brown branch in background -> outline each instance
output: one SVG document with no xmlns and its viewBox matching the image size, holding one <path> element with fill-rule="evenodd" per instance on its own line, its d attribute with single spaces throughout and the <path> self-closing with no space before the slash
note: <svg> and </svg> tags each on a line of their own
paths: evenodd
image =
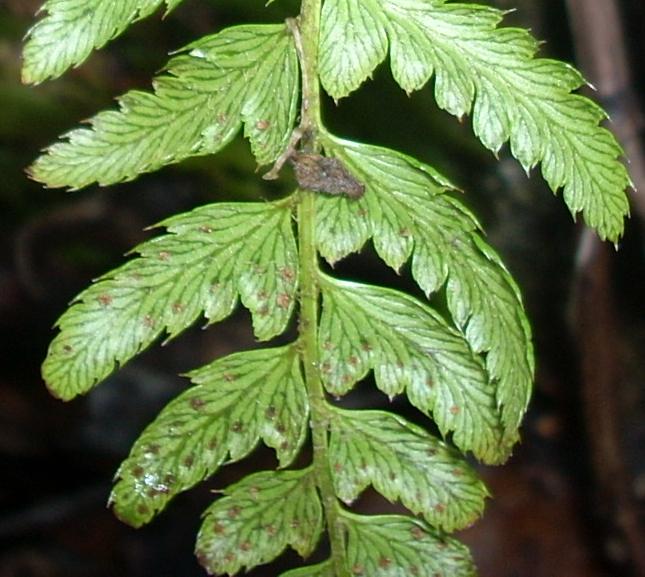
<svg viewBox="0 0 645 577">
<path fill-rule="evenodd" d="M 620 387 L 625 381 L 623 352 L 626 347 L 618 318 L 612 276 L 613 250 L 587 229 L 582 234 L 579 245 L 576 281 L 574 289 L 575 339 L 579 349 L 582 375 L 582 398 L 598 502 L 604 504 L 602 511 L 622 533 L 636 576 L 645 577 L 645 532 L 641 526 L 633 493 L 633 484 L 626 461 L 621 428 Z M 577 57 L 588 78 L 597 89 L 599 97 L 612 119 L 612 129 L 623 146 L 630 161 L 630 173 L 638 191 L 632 197 L 635 214 L 645 221 L 645 160 L 639 134 L 643 119 L 631 82 L 627 55 L 617 0 L 567 0 Z"/>
<path fill-rule="evenodd" d="M 594 495 L 597 506 L 595 510 L 622 532 L 630 560 L 638 577 L 645 577 L 645 533 L 640 525 L 636 500 L 633 493 L 634 482 L 627 467 L 621 425 L 620 390 L 625 381 L 623 352 L 626 347 L 618 318 L 612 281 L 612 268 L 613 252 L 592 233 L 585 231 L 580 241 L 574 298 L 576 340 L 581 362 L 582 397 L 588 442 L 595 481 Z"/>
<path fill-rule="evenodd" d="M 577 59 L 589 80 L 597 90 L 597 96 L 610 115 L 612 131 L 617 135 L 629 162 L 629 170 L 636 189 L 632 195 L 633 206 L 639 218 L 645 222 L 645 151 L 642 144 L 641 135 L 645 120 L 633 86 L 618 4 L 617 0 L 567 0 L 574 40 Z"/>
</svg>

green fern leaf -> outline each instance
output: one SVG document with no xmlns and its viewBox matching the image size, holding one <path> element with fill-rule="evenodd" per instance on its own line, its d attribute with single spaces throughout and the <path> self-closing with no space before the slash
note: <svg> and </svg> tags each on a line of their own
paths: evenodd
<svg viewBox="0 0 645 577">
<path fill-rule="evenodd" d="M 449 532 L 469 526 L 481 515 L 488 492 L 473 470 L 458 453 L 419 427 L 394 414 L 381 411 L 350 411 L 335 409 L 331 418 L 330 461 L 333 471 L 336 494 L 349 506 L 370 483 L 380 493 L 392 502 L 398 499 L 413 513 L 422 515 L 431 525 Z"/>
<path fill-rule="evenodd" d="M 502 421 L 509 437 L 515 436 L 529 401 L 532 387 L 534 367 L 531 333 L 518 288 L 495 252 L 482 240 L 476 220 L 459 202 L 445 193 L 450 183 L 430 167 L 402 154 L 383 148 L 344 141 L 325 136 L 325 151 L 342 161 L 366 188 L 365 195 L 358 201 L 336 198 L 320 198 L 317 236 L 320 251 L 331 263 L 360 248 L 372 236 L 376 252 L 396 271 L 412 256 L 412 275 L 428 296 L 445 285 L 449 310 L 474 351 L 485 354 L 486 369 L 497 386 L 497 401 L 502 410 Z"/>
<path fill-rule="evenodd" d="M 401 516 L 359 516 L 344 511 L 343 516 L 347 530 L 347 563 L 350 574 L 363 577 L 474 577 L 476 572 L 468 549 L 458 541 L 434 530 L 421 521 Z"/>
<path fill-rule="evenodd" d="M 172 338 L 196 321 L 203 312 L 210 323 L 222 320 L 234 310 L 239 294 L 244 305 L 252 312 L 255 334 L 260 340 L 267 340 L 284 331 L 293 310 L 298 277 L 297 250 L 291 224 L 291 211 L 288 201 L 275 203 L 224 203 L 206 206 L 186 214 L 174 217 L 162 223 L 172 233 L 151 240 L 135 249 L 142 255 L 104 276 L 79 296 L 57 324 L 61 331 L 53 341 L 43 366 L 43 377 L 54 395 L 66 400 L 85 392 L 154 341 L 165 332 Z"/>
<path fill-rule="evenodd" d="M 252 475 L 225 490 L 225 497 L 217 501 L 206 511 L 203 524 L 197 538 L 196 553 L 201 564 L 212 574 L 234 574 L 244 568 L 249 569 L 273 560 L 290 544 L 303 558 L 312 553 L 320 537 L 322 529 L 322 509 L 311 468 L 302 470 L 278 472 L 263 472 Z"/>
<path fill-rule="evenodd" d="M 285 572 L 279 577 L 336 577 L 331 561 L 327 561 L 316 565 L 302 567 Z"/>
<path fill-rule="evenodd" d="M 625 190 L 631 183 L 625 167 L 618 159 L 623 153 L 613 135 L 598 124 L 606 115 L 591 100 L 570 92 L 584 84 L 581 75 L 570 66 L 552 60 L 535 58 L 538 44 L 525 30 L 498 27 L 504 12 L 492 8 L 434 0 L 411 2 L 404 0 L 329 0 L 325 3 L 321 47 L 321 80 L 327 91 L 337 100 L 355 90 L 385 57 L 386 35 L 389 40 L 392 72 L 399 85 L 408 92 L 420 89 L 435 74 L 435 98 L 440 107 L 459 117 L 472 112 L 474 131 L 486 147 L 495 152 L 510 139 L 511 151 L 527 171 L 541 162 L 543 175 L 554 192 L 563 187 L 563 198 L 574 216 L 581 211 L 587 224 L 595 228 L 602 239 L 617 241 L 623 232 L 624 217 L 630 212 Z M 349 49 L 357 40 L 351 29 L 360 21 L 370 23 L 360 30 L 359 51 Z"/>
<path fill-rule="evenodd" d="M 463 450 L 470 450 L 480 459 L 489 463 L 496 463 L 507 459 L 513 439 L 501 440 L 500 415 L 496 404 L 494 383 L 489 382 L 479 358 L 472 353 L 462 335 L 450 327 L 435 311 L 404 294 L 388 289 L 335 280 L 325 276 L 321 278 L 323 309 L 320 324 L 320 371 L 327 390 L 334 395 L 343 395 L 370 370 L 374 370 L 377 387 L 391 397 L 405 391 L 412 404 L 427 414 L 431 413 L 442 434 L 452 431 L 455 444 Z"/>
<path fill-rule="evenodd" d="M 106 185 L 132 179 L 139 175 L 192 156 L 216 153 L 233 138 L 243 123 L 258 163 L 265 164 L 274 160 L 287 144 L 296 116 L 299 86 L 297 56 L 290 33 L 285 25 L 249 25 L 230 28 L 189 45 L 188 52 L 172 59 L 168 65 L 168 74 L 157 78 L 154 84 L 155 94 L 133 91 L 120 98 L 120 111 L 103 111 L 90 121 L 91 128 L 76 129 L 64 136 L 65 140 L 49 147 L 30 169 L 33 178 L 52 187 L 81 188 L 95 182 Z"/>
<path fill-rule="evenodd" d="M 377 0 L 366 0 L 360 3 L 349 0 L 337 0 L 333 2 L 324 2 L 321 19 L 320 73 L 323 84 L 328 93 L 335 98 L 346 96 L 371 75 L 376 66 L 387 57 L 388 41 L 386 31 L 381 19 L 382 11 Z"/>
<path fill-rule="evenodd" d="M 24 83 L 36 83 L 62 75 L 69 67 L 78 65 L 84 61 L 94 49 L 101 48 L 109 41 L 120 34 L 133 22 L 148 16 L 165 3 L 169 12 L 182 0 L 122 0 L 47 0 L 40 9 L 47 14 L 29 31 L 23 55 L 24 59 L 22 77 Z"/>
<path fill-rule="evenodd" d="M 136 527 L 146 523 L 176 495 L 214 473 L 228 456 L 232 462 L 240 460 L 252 451 L 261 438 L 267 446 L 275 449 L 281 466 L 288 466 L 297 455 L 306 435 L 309 410 L 305 389 L 295 348 L 291 346 L 278 349 L 265 349 L 233 354 L 189 374 L 195 385 L 171 402 L 146 429 L 134 445 L 129 456 L 122 464 L 117 474 L 118 481 L 111 496 L 115 512 L 121 519 Z"/>
</svg>

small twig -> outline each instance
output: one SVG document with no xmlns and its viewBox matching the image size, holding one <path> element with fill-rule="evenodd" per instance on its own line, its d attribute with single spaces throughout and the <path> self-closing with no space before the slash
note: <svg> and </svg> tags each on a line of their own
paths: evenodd
<svg viewBox="0 0 645 577">
<path fill-rule="evenodd" d="M 295 155 L 297 146 L 302 139 L 304 134 L 303 130 L 299 126 L 292 131 L 292 132 L 289 142 L 287 146 L 280 156 L 276 160 L 271 170 L 261 177 L 265 180 L 273 180 L 277 179 L 282 168 L 287 161 Z"/>
<path fill-rule="evenodd" d="M 308 131 L 312 131 L 314 127 L 311 125 L 309 96 L 312 92 L 310 84 L 310 79 L 307 74 L 302 74 L 302 81 L 303 85 L 302 90 L 301 115 L 301 123 L 299 128 L 302 132 L 301 136 Z M 299 61 L 302 63 L 306 61 L 304 47 L 299 25 L 299 19 L 287 18 L 286 23 L 293 37 Z"/>
<path fill-rule="evenodd" d="M 295 156 L 299 144 L 304 140 L 311 141 L 314 128 L 312 125 L 309 112 L 310 106 L 308 95 L 311 93 L 308 75 L 302 74 L 302 81 L 303 85 L 300 120 L 300 125 L 292 131 L 289 141 L 285 149 L 282 153 L 276 160 L 270 171 L 263 175 L 263 180 L 273 180 L 277 179 L 282 168 L 287 161 Z M 304 51 L 301 32 L 300 31 L 298 18 L 287 18 L 285 22 L 294 39 L 294 43 L 298 56 L 299 62 L 304 62 Z"/>
</svg>

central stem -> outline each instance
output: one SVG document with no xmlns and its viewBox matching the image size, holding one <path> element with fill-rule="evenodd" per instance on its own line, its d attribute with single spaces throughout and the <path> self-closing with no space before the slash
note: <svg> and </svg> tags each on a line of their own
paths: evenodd
<svg viewBox="0 0 645 577">
<path fill-rule="evenodd" d="M 344 559 L 344 531 L 335 494 L 329 459 L 328 431 L 329 427 L 329 410 L 319 372 L 318 347 L 318 310 L 319 306 L 318 267 L 318 257 L 315 240 L 316 208 L 315 193 L 304 190 L 300 192 L 300 202 L 298 208 L 298 227 L 300 270 L 300 308 L 299 329 L 305 378 L 311 413 L 311 423 L 314 467 L 318 489 L 322 500 L 330 542 L 331 558 L 336 577 L 348 577 Z M 305 138 L 303 143 L 308 152 L 319 152 L 317 136 L 320 125 L 320 93 L 318 75 L 318 45 L 320 29 L 321 0 L 302 0 L 300 17 L 296 26 L 292 28 L 299 55 L 302 74 L 302 100 L 300 128 Z"/>
<path fill-rule="evenodd" d="M 316 147 L 316 137 L 317 129 L 320 124 L 320 89 L 318 75 L 318 61 L 320 26 L 320 17 L 322 0 L 302 0 L 300 14 L 294 35 L 297 48 L 299 54 L 302 77 L 302 100 L 300 129 L 306 131 L 310 131 L 312 149 Z"/>
<path fill-rule="evenodd" d="M 310 407 L 313 453 L 313 462 L 317 484 L 323 505 L 330 542 L 332 562 L 335 570 L 336 577 L 347 577 L 344 560 L 344 531 L 342 521 L 339 516 L 338 502 L 335 495 L 332 474 L 330 469 L 328 435 L 329 425 L 329 409 L 319 373 L 318 350 L 318 264 L 315 243 L 315 194 L 303 190 L 298 210 L 298 225 L 301 275 L 300 280 L 300 332 L 305 379 Z"/>
</svg>

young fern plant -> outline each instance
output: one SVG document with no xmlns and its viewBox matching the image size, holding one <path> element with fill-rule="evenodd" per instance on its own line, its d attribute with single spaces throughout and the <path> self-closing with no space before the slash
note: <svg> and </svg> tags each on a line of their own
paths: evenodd
<svg viewBox="0 0 645 577">
<path fill-rule="evenodd" d="M 206 511 L 195 549 L 209 574 L 235 574 L 275 559 L 288 545 L 306 558 L 317 549 L 325 532 L 329 542 L 328 560 L 284 573 L 282 577 L 461 577 L 476 573 L 468 550 L 449 534 L 474 522 L 481 515 L 488 492 L 464 457 L 468 451 L 485 464 L 503 463 L 511 454 L 530 395 L 534 370 L 531 334 L 517 286 L 484 236 L 475 218 L 452 193 L 456 188 L 433 168 L 398 151 L 342 139 L 325 128 L 320 113 L 320 86 L 337 101 L 358 88 L 388 55 L 394 79 L 408 93 L 424 88 L 433 77 L 437 105 L 458 117 L 471 114 L 475 135 L 494 153 L 510 140 L 510 150 L 528 172 L 539 164 L 549 186 L 604 239 L 618 242 L 629 207 L 625 191 L 630 184 L 616 140 L 600 123 L 604 111 L 576 91 L 584 80 L 567 64 L 536 57 L 537 42 L 523 29 L 499 27 L 503 13 L 490 7 L 433 0 L 304 0 L 298 15 L 282 24 L 234 26 L 197 40 L 172 58 L 149 92 L 131 91 L 120 98 L 118 110 L 103 112 L 50 147 L 30 168 L 32 177 L 51 187 L 81 188 L 92 184 L 111 185 L 189 157 L 217 153 L 243 128 L 259 165 L 274 165 L 265 177 L 276 178 L 287 161 L 294 166 L 299 188 L 277 202 L 213 203 L 159 223 L 167 232 L 139 246 L 137 257 L 102 277 L 79 295 L 62 317 L 42 369 L 52 394 L 65 400 L 83 394 L 160 337 L 173 338 L 203 316 L 212 324 L 230 315 L 240 301 L 251 312 L 256 339 L 266 342 L 283 333 L 295 315 L 299 334 L 294 343 L 236 353 L 188 373 L 193 385 L 172 401 L 144 431 L 119 469 L 110 501 L 117 516 L 136 528 L 150 521 L 176 495 L 215 473 L 223 464 L 247 458 L 260 441 L 275 450 L 280 470 L 258 472 L 231 486 Z M 30 30 L 24 53 L 23 81 L 36 83 L 56 77 L 163 4 L 162 0 L 47 0 L 42 19 Z M 331 264 L 362 248 L 370 240 L 383 263 L 397 271 L 409 262 L 412 277 L 429 299 L 439 291 L 446 293 L 446 314 L 400 291 L 340 279 L 321 270 L 320 256 Z M 441 439 L 391 411 L 349 410 L 335 402 L 372 371 L 377 388 L 389 396 L 404 395 L 437 426 Z M 368 487 L 409 509 L 409 515 L 363 515 L 351 510 L 352 502 Z M 312 462 L 302 469 L 292 466 L 311 432 Z M 181 0 L 165 0 L 169 11 Z"/>
</svg>

